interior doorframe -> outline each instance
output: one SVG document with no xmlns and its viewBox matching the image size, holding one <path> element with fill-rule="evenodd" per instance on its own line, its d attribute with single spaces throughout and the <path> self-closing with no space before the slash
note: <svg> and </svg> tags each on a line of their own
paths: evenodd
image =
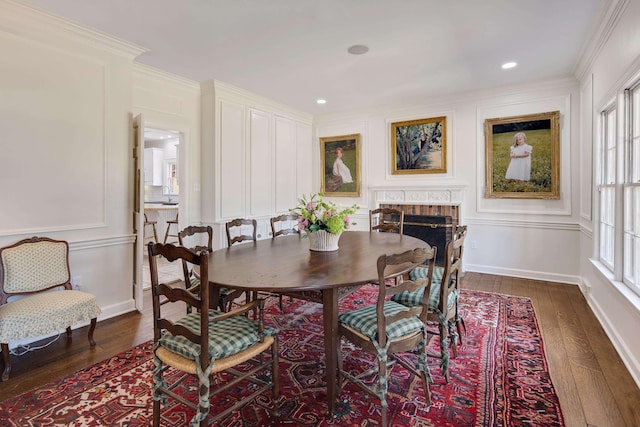
<svg viewBox="0 0 640 427">
<path fill-rule="evenodd" d="M 191 201 L 191 183 L 190 174 L 185 172 L 191 169 L 188 153 L 190 137 L 189 128 L 178 124 L 163 121 L 143 119 L 142 122 L 142 149 L 144 151 L 144 129 L 155 129 L 179 133 L 178 158 L 178 178 L 179 188 L 178 223 L 178 230 L 183 229 L 182 224 L 190 224 L 189 211 L 188 207 Z M 143 282 L 142 278 L 144 265 L 135 263 L 136 257 L 134 252 L 134 276 L 140 280 L 140 299 L 142 299 Z M 142 182 L 142 188 L 140 196 L 140 208 L 144 213 L 144 182 Z M 136 297 L 136 307 L 140 312 L 142 309 L 142 301 L 138 301 L 137 292 L 137 286 L 134 294 Z M 140 241 L 144 242 L 144 226 L 137 236 Z M 142 151 L 141 166 L 141 173 L 144 177 L 144 156 Z M 159 234 L 159 240 L 164 234 L 164 230 L 158 230 Z M 143 261 L 149 262 L 144 257 L 147 248 L 143 248 Z"/>
</svg>

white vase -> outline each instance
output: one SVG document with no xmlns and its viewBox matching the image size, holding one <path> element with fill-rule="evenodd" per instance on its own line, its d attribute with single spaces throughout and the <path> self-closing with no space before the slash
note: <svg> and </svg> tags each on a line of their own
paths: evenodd
<svg viewBox="0 0 640 427">
<path fill-rule="evenodd" d="M 315 251 L 333 251 L 338 250 L 338 243 L 341 233 L 335 234 L 330 233 L 324 230 L 319 230 L 309 234 L 310 250 Z"/>
</svg>

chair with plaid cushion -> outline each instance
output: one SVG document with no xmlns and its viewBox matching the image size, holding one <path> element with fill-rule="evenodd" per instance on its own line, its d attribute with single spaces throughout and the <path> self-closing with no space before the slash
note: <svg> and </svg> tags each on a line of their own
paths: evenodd
<svg viewBox="0 0 640 427">
<path fill-rule="evenodd" d="M 426 348 L 427 334 L 426 330 L 427 308 L 426 297 L 421 305 L 410 307 L 391 301 L 390 297 L 404 291 L 415 292 L 430 285 L 431 274 L 425 279 L 398 281 L 394 279 L 412 270 L 417 266 L 427 262 L 432 274 L 435 263 L 436 248 L 420 248 L 395 255 L 381 255 L 377 261 L 378 280 L 377 285 L 379 289 L 377 303 L 340 314 L 338 320 L 338 334 L 360 348 L 377 356 L 377 366 L 363 372 L 350 373 L 345 369 L 341 351 L 338 358 L 339 370 L 339 386 L 342 387 L 344 380 L 348 380 L 379 399 L 381 403 L 381 426 L 386 426 L 388 405 L 386 399 L 388 384 L 388 369 L 397 362 L 411 373 L 421 378 L 427 407 L 431 405 L 429 386 L 431 380 L 426 360 Z M 415 367 L 398 355 L 404 353 L 417 350 L 418 356 Z M 358 370 L 361 364 L 359 359 L 355 365 Z M 370 380 L 377 375 L 377 383 Z"/>
<path fill-rule="evenodd" d="M 148 249 L 150 266 L 154 317 L 153 426 L 159 427 L 161 404 L 172 398 L 197 411 L 188 425 L 206 427 L 209 421 L 214 425 L 220 425 L 219 421 L 258 397 L 272 392 L 273 417 L 277 419 L 279 415 L 279 389 L 278 342 L 274 329 L 263 325 L 263 300 L 254 300 L 228 313 L 218 312 L 209 308 L 209 286 L 201 286 L 199 296 L 180 286 L 160 282 L 157 265 L 157 257 L 161 256 L 172 262 L 179 260 L 199 266 L 201 283 L 208 283 L 208 250 L 197 254 L 186 247 L 148 243 Z M 198 401 L 192 402 L 179 391 L 185 389 L 183 382 L 189 374 L 198 380 Z M 167 313 L 176 311 L 169 306 L 176 303 L 184 303 L 198 308 L 197 312 L 191 313 L 177 320 L 167 317 Z M 230 388 L 239 384 L 252 384 L 244 389 L 248 391 L 240 396 Z M 167 419 L 161 425 L 168 425 L 174 422 Z M 161 305 L 161 298 L 171 302 Z M 270 357 L 263 357 L 270 350 Z M 218 401 L 214 399 L 224 393 Z M 212 398 L 214 406 L 210 412 Z"/>
<path fill-rule="evenodd" d="M 178 238 L 180 246 L 185 246 L 196 252 L 206 250 L 212 252 L 212 241 L 213 231 L 211 226 L 189 226 L 178 232 Z M 187 289 L 194 293 L 199 293 L 201 281 L 199 275 L 187 261 L 183 260 L 183 268 L 185 284 Z M 229 311 L 234 300 L 242 296 L 243 291 L 226 288 L 219 288 L 219 303 L 218 308 L 222 311 Z M 188 305 L 187 309 L 190 313 L 192 308 Z M 204 245 L 203 239 L 206 239 L 206 245 Z"/>
<path fill-rule="evenodd" d="M 453 235 L 453 239 L 445 245 L 445 262 L 444 267 L 436 267 L 433 273 L 433 278 L 428 299 L 429 314 L 427 320 L 431 324 L 437 324 L 438 332 L 428 329 L 429 333 L 439 336 L 440 352 L 436 354 L 428 353 L 429 356 L 441 359 L 440 363 L 445 379 L 449 381 L 448 365 L 449 361 L 449 345 L 454 357 L 458 356 L 456 342 L 462 343 L 462 332 L 465 327 L 464 321 L 459 312 L 460 278 L 460 272 L 465 239 L 467 234 L 467 226 L 458 226 Z M 423 298 L 423 290 L 416 292 L 405 292 L 395 295 L 392 299 L 397 302 L 409 306 L 419 305 Z M 409 277 L 413 280 L 427 277 L 429 273 L 428 267 L 420 266 L 409 273 Z M 450 340 L 447 345 L 447 336 Z"/>
<path fill-rule="evenodd" d="M 67 242 L 43 237 L 32 237 L 0 249 L 0 344 L 3 356 L 4 366 L 2 381 L 8 381 L 11 368 L 9 353 L 9 342 L 42 336 L 66 329 L 67 339 L 71 339 L 71 326 L 83 321 L 90 321 L 88 337 L 91 348 L 96 344 L 93 338 L 97 317 L 102 312 L 93 294 L 72 289 L 69 262 L 69 247 Z"/>
</svg>

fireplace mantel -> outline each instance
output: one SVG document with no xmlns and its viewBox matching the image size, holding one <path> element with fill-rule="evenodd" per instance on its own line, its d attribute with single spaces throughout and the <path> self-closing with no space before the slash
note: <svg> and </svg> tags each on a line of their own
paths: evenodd
<svg viewBox="0 0 640 427">
<path fill-rule="evenodd" d="M 373 194 L 373 200 L 375 205 L 386 204 L 396 204 L 419 205 L 425 204 L 430 205 L 452 205 L 457 206 L 461 205 L 466 185 L 429 185 L 425 186 L 405 187 L 371 187 L 370 189 Z"/>
</svg>

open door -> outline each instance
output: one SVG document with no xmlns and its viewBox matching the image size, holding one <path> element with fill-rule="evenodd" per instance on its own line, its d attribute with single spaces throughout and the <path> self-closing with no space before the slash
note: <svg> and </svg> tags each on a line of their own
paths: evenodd
<svg viewBox="0 0 640 427">
<path fill-rule="evenodd" d="M 141 113 L 133 118 L 133 136 L 134 188 L 133 230 L 136 237 L 134 249 L 133 292 L 136 307 L 138 311 L 142 311 L 143 307 L 143 279 L 144 243 L 144 136 L 144 121 Z"/>
</svg>

